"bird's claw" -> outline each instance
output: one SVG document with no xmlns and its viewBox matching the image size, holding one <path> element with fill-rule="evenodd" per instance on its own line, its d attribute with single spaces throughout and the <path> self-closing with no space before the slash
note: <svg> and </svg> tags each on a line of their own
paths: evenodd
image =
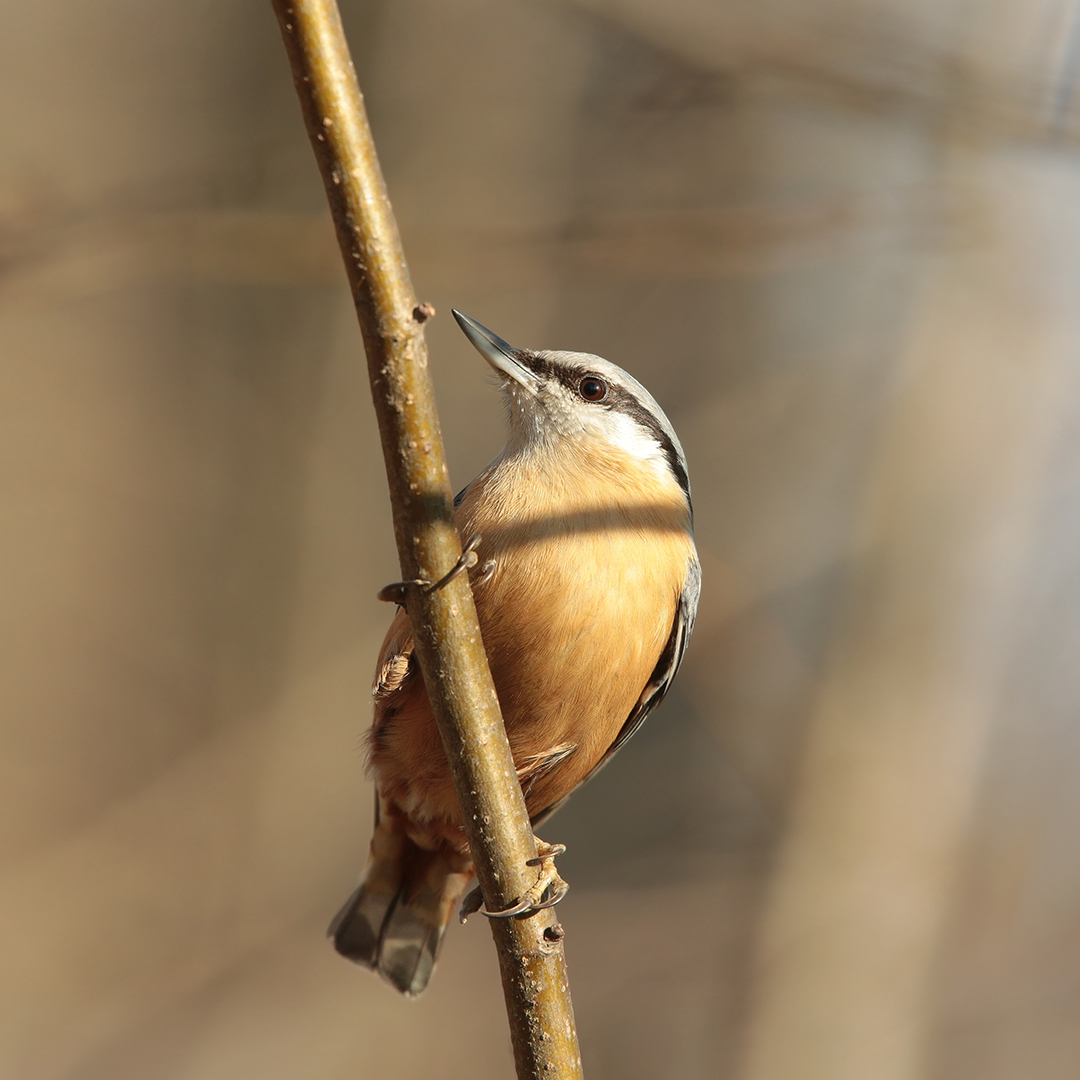
<svg viewBox="0 0 1080 1080">
<path fill-rule="evenodd" d="M 527 861 L 526 865 L 539 867 L 539 874 L 536 882 L 518 901 L 507 908 L 496 912 L 486 910 L 479 885 L 467 895 L 461 907 L 460 919 L 463 924 L 468 917 L 478 911 L 490 918 L 500 918 L 525 917 L 554 906 L 562 900 L 569 890 L 569 886 L 559 875 L 554 862 L 555 857 L 565 852 L 565 845 L 559 844 L 553 845 L 537 840 L 538 856 Z"/>
<path fill-rule="evenodd" d="M 377 600 L 404 605 L 409 586 L 419 586 L 424 593 L 432 593 L 443 588 L 463 572 L 470 569 L 478 563 L 476 549 L 481 539 L 480 534 L 473 534 L 464 546 L 461 555 L 449 572 L 434 584 L 425 579 L 415 579 L 390 583 L 382 588 L 377 595 Z"/>
<path fill-rule="evenodd" d="M 451 570 L 436 583 L 424 589 L 425 593 L 431 593 L 442 589 L 451 581 L 462 573 L 476 565 L 478 561 L 476 550 L 482 538 L 479 534 L 473 534 L 467 541 L 463 548 L 462 553 Z"/>
<path fill-rule="evenodd" d="M 491 578 L 497 566 L 495 559 L 489 559 L 479 568 L 478 574 L 470 580 L 473 587 L 482 584 Z"/>
<path fill-rule="evenodd" d="M 407 590 L 410 586 L 418 586 L 423 587 L 431 584 L 424 579 L 411 579 L 413 580 L 393 582 L 383 587 L 377 594 L 377 599 L 381 601 L 404 605 L 406 600 Z"/>
<path fill-rule="evenodd" d="M 461 923 L 464 924 L 470 916 L 483 908 L 484 901 L 481 889 L 477 884 L 465 897 L 460 908 L 459 917 Z"/>
<path fill-rule="evenodd" d="M 548 844 L 537 839 L 538 855 L 534 858 L 526 861 L 526 866 L 542 866 L 545 862 L 552 861 L 552 868 L 554 858 L 566 852 L 566 845 L 562 844 Z"/>
</svg>

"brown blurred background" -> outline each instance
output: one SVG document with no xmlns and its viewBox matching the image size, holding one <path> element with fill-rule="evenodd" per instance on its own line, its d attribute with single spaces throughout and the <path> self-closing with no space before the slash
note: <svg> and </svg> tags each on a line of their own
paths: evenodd
<svg viewBox="0 0 1080 1080">
<path fill-rule="evenodd" d="M 612 766 L 545 828 L 573 888 L 562 909 L 587 1076 L 602 1080 L 1075 1080 L 1080 1070 L 1080 16 L 1076 0 L 664 0 L 349 0 L 344 12 L 419 294 L 440 310 L 429 335 L 454 483 L 463 485 L 502 445 L 502 408 L 484 366 L 446 316 L 457 305 L 519 345 L 597 351 L 642 378 L 677 425 L 690 459 L 705 584 L 698 628 L 675 692 Z M 0 8 L 0 420 L 3 718 L 0 734 L 0 1076 L 5 1080 L 320 1080 L 507 1077 L 512 1072 L 492 944 L 485 925 L 454 928 L 429 994 L 413 1005 L 333 954 L 322 933 L 362 865 L 372 803 L 359 749 L 375 652 L 390 613 L 373 595 L 398 573 L 359 339 L 271 10 L 259 0 L 64 0 Z"/>
</svg>

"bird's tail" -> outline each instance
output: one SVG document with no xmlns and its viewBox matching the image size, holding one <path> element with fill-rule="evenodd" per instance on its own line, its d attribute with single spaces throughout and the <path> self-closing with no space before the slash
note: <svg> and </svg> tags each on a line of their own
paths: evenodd
<svg viewBox="0 0 1080 1080">
<path fill-rule="evenodd" d="M 473 873 L 470 860 L 449 848 L 432 851 L 421 848 L 406 835 L 397 818 L 381 813 L 372 837 L 369 859 L 361 882 L 335 917 L 328 931 L 339 954 L 378 972 L 407 997 L 418 995 L 425 987 L 431 975 L 447 925 Z"/>
</svg>

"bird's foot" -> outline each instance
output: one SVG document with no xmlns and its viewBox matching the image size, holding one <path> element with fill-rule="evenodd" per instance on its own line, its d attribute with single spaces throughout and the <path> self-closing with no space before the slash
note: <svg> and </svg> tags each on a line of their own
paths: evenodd
<svg viewBox="0 0 1080 1080">
<path fill-rule="evenodd" d="M 490 559 L 480 566 L 477 575 L 471 578 L 471 585 L 475 587 L 489 580 L 497 568 L 496 560 Z"/>
<path fill-rule="evenodd" d="M 554 862 L 555 857 L 565 852 L 565 845 L 559 844 L 551 845 L 537 838 L 538 857 L 527 861 L 526 865 L 539 867 L 538 880 L 519 900 L 504 910 L 493 912 L 485 910 L 483 896 L 479 886 L 475 887 L 464 899 L 460 913 L 460 919 L 463 924 L 469 916 L 479 911 L 489 918 L 527 917 L 558 903 L 564 898 L 570 887 L 559 875 Z"/>
<path fill-rule="evenodd" d="M 426 593 L 432 593 L 443 588 L 459 575 L 477 564 L 478 558 L 476 551 L 481 539 L 480 534 L 473 534 L 466 543 L 459 558 L 449 572 L 435 583 L 422 579 L 394 582 L 383 587 L 376 596 L 381 601 L 404 605 L 407 595 L 407 589 L 411 586 L 418 586 Z"/>
</svg>

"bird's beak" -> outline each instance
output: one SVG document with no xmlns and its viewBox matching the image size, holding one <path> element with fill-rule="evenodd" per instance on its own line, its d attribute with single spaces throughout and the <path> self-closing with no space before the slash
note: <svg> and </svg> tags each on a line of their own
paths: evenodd
<svg viewBox="0 0 1080 1080">
<path fill-rule="evenodd" d="M 540 379 L 523 365 L 516 357 L 516 350 L 504 340 L 477 321 L 453 308 L 453 314 L 460 327 L 473 345 L 489 363 L 497 371 L 529 389 L 534 389 L 540 384 Z"/>
</svg>

